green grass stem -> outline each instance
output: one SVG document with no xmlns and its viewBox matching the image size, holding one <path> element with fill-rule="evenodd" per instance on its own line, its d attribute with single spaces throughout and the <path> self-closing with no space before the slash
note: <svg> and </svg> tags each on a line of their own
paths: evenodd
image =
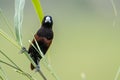
<svg viewBox="0 0 120 80">
<path fill-rule="evenodd" d="M 39 55 L 43 56 L 41 57 L 44 58 L 45 58 L 43 53 L 42 52 L 34 36 L 35 43 L 37 46 L 38 51 L 39 49 Z"/>
<path fill-rule="evenodd" d="M 4 31 L 0 29 L 0 35 L 10 42 L 11 43 L 16 47 L 19 49 L 21 49 L 21 46 L 18 45 L 18 43 L 15 43 L 17 42 L 10 37 L 9 38 L 9 34 L 8 36 Z"/>
<path fill-rule="evenodd" d="M 0 78 L 3 80 L 8 80 L 6 73 L 4 71 L 0 65 L 0 75 L 1 77 Z"/>
<path fill-rule="evenodd" d="M 0 60 L 0 62 L 5 64 L 10 67 L 15 68 L 13 69 L 20 70 L 18 68 L 2 60 Z"/>
<path fill-rule="evenodd" d="M 32 3 L 38 16 L 39 18 L 40 23 L 42 23 L 42 20 L 44 16 L 43 12 L 40 1 L 38 0 L 32 0 Z"/>
<path fill-rule="evenodd" d="M 2 30 L 0 28 L 0 35 L 7 40 L 17 48 L 23 52 L 29 60 L 35 67 L 37 66 L 28 53 L 26 49 L 26 48 L 23 47 L 22 38 L 22 28 L 23 16 L 23 12 L 25 1 L 26 0 L 15 0 L 15 13 L 14 20 L 15 30 L 15 34 L 17 41 L 12 38 L 8 35 Z M 14 63 L 5 53 L 0 50 L 0 53 L 8 59 L 12 64 L 10 64 L 1 60 L 0 61 L 1 63 L 6 64 L 6 65 L 15 69 L 17 73 L 21 74 L 28 77 L 30 80 L 34 80 L 31 75 L 27 73 L 20 69 L 20 67 L 16 66 L 18 65 Z M 53 70 L 51 66 L 48 62 L 41 50 L 36 40 L 34 39 L 37 46 L 37 48 L 36 48 L 39 53 L 42 57 L 44 62 L 45 67 L 47 67 L 47 68 L 56 80 L 60 80 L 57 76 Z M 40 22 L 41 23 L 44 16 L 41 5 L 39 0 L 32 0 L 33 5 L 37 14 L 39 18 Z M 9 27 L 9 25 L 6 19 L 3 15 L 1 9 L 0 12 L 0 16 L 1 14 L 4 20 L 7 24 Z M 40 69 L 39 71 L 38 71 L 41 76 L 42 76 L 44 80 L 48 80 L 46 78 L 41 71 Z M 12 34 L 14 34 L 13 31 L 9 29 L 10 30 Z M 33 47 L 36 47 L 32 44 L 31 40 L 30 43 L 31 43 Z M 3 79 L 1 76 L 0 78 Z"/>
<path fill-rule="evenodd" d="M 55 72 L 52 67 L 48 62 L 46 58 L 42 52 L 35 38 L 34 36 L 34 39 L 37 46 L 37 48 L 39 51 L 39 55 L 41 55 L 43 59 L 43 61 L 45 66 L 52 75 L 56 80 L 60 80 L 56 73 Z"/>
<path fill-rule="evenodd" d="M 15 0 L 15 11 L 14 20 L 14 24 L 16 35 L 17 42 L 22 46 L 23 46 L 22 41 L 22 27 L 23 17 L 23 13 L 25 2 L 25 0 Z"/>
<path fill-rule="evenodd" d="M 17 69 L 22 70 L 16 65 L 18 64 L 13 63 L 15 62 L 11 60 L 4 52 L 0 50 L 0 53 L 5 57 L 15 66 L 17 67 L 15 68 L 19 68 Z"/>
<path fill-rule="evenodd" d="M 16 70 L 16 72 L 23 75 L 24 76 L 25 76 L 31 80 L 35 80 L 30 74 L 22 72 L 18 70 Z"/>
<path fill-rule="evenodd" d="M 16 66 L 18 65 L 14 63 L 4 52 L 0 50 L 0 53 L 10 61 L 13 65 L 9 64 L 10 63 L 5 62 L 2 60 L 0 60 L 1 63 L 5 64 L 10 67 L 11 67 L 16 70 L 16 72 L 20 73 L 25 76 L 29 78 L 30 80 L 34 80 L 31 75 L 25 72 L 21 69 L 19 68 L 21 67 Z"/>
<path fill-rule="evenodd" d="M 115 5 L 114 0 L 110 0 L 113 8 L 114 16 L 113 23 L 113 27 L 117 26 L 116 25 L 116 20 L 118 13 Z"/>
<path fill-rule="evenodd" d="M 3 18 L 3 20 L 6 24 L 11 33 L 14 38 L 15 38 L 15 36 L 14 32 L 11 27 L 11 25 L 10 25 L 8 20 L 3 13 L 1 9 L 0 10 L 0 15 L 2 20 Z"/>
</svg>

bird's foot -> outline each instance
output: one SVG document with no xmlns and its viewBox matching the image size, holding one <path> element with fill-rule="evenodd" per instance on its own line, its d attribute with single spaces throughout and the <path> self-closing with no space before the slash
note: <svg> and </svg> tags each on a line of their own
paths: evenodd
<svg viewBox="0 0 120 80">
<path fill-rule="evenodd" d="M 40 71 L 40 66 L 38 64 L 35 69 L 35 73 L 36 72 Z"/>
<path fill-rule="evenodd" d="M 22 47 L 20 53 L 28 52 L 26 48 L 24 47 Z"/>
</svg>

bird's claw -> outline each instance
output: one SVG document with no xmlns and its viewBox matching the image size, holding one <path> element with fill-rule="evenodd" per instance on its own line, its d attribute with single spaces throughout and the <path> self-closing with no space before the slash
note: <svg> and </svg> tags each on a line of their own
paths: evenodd
<svg viewBox="0 0 120 80">
<path fill-rule="evenodd" d="M 24 47 L 22 47 L 20 53 L 28 52 L 26 48 Z"/>
<path fill-rule="evenodd" d="M 38 64 L 35 69 L 35 73 L 36 72 L 40 71 L 40 66 Z"/>
</svg>

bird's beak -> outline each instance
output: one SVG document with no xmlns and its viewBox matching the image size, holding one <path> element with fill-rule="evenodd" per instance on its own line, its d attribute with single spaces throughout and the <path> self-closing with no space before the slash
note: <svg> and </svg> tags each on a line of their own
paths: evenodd
<svg viewBox="0 0 120 80">
<path fill-rule="evenodd" d="M 50 17 L 46 17 L 45 22 L 46 24 L 47 22 L 51 23 Z"/>
</svg>

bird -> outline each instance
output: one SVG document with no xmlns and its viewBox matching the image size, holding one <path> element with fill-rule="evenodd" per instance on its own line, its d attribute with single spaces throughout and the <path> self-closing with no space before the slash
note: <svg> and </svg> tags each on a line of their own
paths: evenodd
<svg viewBox="0 0 120 80">
<path fill-rule="evenodd" d="M 43 54 L 45 55 L 52 42 L 54 36 L 52 28 L 53 24 L 53 21 L 51 16 L 49 15 L 46 16 L 45 15 L 42 21 L 41 26 L 37 32 L 34 36 L 35 39 L 33 39 L 31 44 L 30 45 L 28 50 L 28 54 L 30 54 L 30 56 L 37 66 L 35 67 L 32 63 L 30 64 L 31 70 L 34 70 L 36 68 L 37 69 L 38 68 L 39 69 L 40 68 L 39 63 L 42 58 L 42 56 L 38 54 L 40 53 L 37 51 L 39 51 L 36 44 L 35 40 L 36 40 L 38 44 L 38 45 L 40 48 Z M 32 45 L 33 44 L 36 48 L 36 50 Z"/>
</svg>

